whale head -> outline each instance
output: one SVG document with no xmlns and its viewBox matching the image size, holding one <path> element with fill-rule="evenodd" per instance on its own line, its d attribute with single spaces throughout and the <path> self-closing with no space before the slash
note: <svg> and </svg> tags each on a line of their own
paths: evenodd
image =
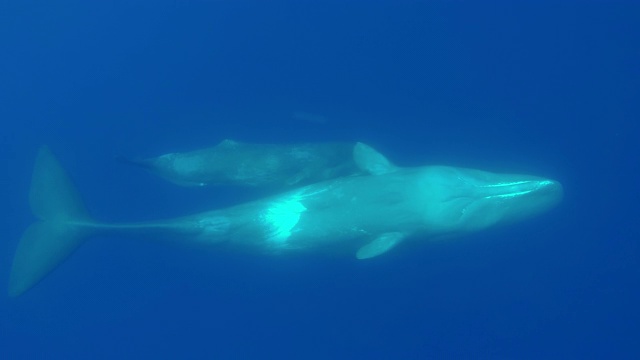
<svg viewBox="0 0 640 360">
<path fill-rule="evenodd" d="M 550 209 L 559 203 L 563 196 L 563 188 L 559 182 L 537 176 L 513 174 L 501 174 L 472 169 L 444 166 L 428 166 L 420 168 L 399 168 L 390 163 L 385 156 L 363 143 L 357 143 L 354 149 L 354 160 L 362 171 L 373 175 L 398 174 L 402 179 L 412 178 L 416 180 L 415 187 L 407 185 L 405 190 L 410 192 L 412 207 L 422 214 L 422 225 L 425 231 L 434 235 L 475 231 L 496 225 L 512 222 L 536 216 Z"/>
<path fill-rule="evenodd" d="M 420 199 L 424 208 L 424 221 L 429 229 L 444 233 L 476 231 L 499 224 L 508 223 L 532 217 L 550 209 L 559 203 L 564 195 L 562 185 L 557 181 L 529 175 L 507 174 L 498 174 L 479 170 L 442 166 L 425 167 L 421 172 L 419 184 Z"/>
</svg>

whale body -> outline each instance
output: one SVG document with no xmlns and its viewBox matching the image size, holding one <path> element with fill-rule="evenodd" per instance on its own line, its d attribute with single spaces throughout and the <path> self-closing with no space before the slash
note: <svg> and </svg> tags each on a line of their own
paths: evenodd
<svg viewBox="0 0 640 360">
<path fill-rule="evenodd" d="M 9 282 L 9 295 L 17 296 L 32 287 L 60 264 L 88 238 L 102 234 L 150 234 L 172 238 L 184 243 L 216 244 L 224 241 L 235 247 L 261 251 L 268 254 L 323 249 L 353 253 L 357 259 L 367 259 L 382 255 L 405 242 L 427 240 L 444 235 L 463 234 L 538 215 L 556 205 L 562 198 L 562 186 L 557 181 L 529 175 L 499 174 L 478 170 L 445 166 L 431 166 L 404 168 L 394 166 L 383 156 L 364 144 L 358 143 L 353 148 L 353 160 L 366 175 L 344 177 L 308 185 L 252 202 L 173 219 L 141 223 L 113 224 L 99 222 L 90 217 L 71 181 L 48 148 L 44 147 L 39 151 L 34 170 L 29 198 L 32 211 L 39 219 L 25 231 L 16 250 Z"/>
<path fill-rule="evenodd" d="M 227 139 L 213 147 L 187 152 L 169 153 L 157 157 L 140 159 L 118 157 L 124 162 L 139 166 L 162 178 L 178 185 L 191 186 L 227 185 L 251 187 L 282 188 L 299 186 L 356 173 L 358 169 L 352 159 L 353 143 L 314 143 L 292 144 L 253 144 L 239 142 Z"/>
</svg>

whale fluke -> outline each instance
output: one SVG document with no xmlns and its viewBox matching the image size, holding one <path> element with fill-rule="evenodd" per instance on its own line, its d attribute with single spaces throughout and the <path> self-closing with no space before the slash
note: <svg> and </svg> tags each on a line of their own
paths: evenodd
<svg viewBox="0 0 640 360">
<path fill-rule="evenodd" d="M 34 169 L 29 196 L 30 207 L 33 213 L 39 220 L 28 228 L 24 233 L 18 245 L 12 266 L 9 284 L 9 296 L 18 296 L 33 286 L 59 265 L 80 246 L 90 230 L 80 225 L 92 222 L 79 195 L 70 179 L 53 155 L 47 146 L 43 146 L 39 151 Z"/>
</svg>

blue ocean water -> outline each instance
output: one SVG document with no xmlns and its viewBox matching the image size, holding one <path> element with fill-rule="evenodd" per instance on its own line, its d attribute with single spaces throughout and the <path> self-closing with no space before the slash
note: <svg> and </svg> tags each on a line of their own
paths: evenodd
<svg viewBox="0 0 640 360">
<path fill-rule="evenodd" d="M 136 239 L 111 237 L 91 240 L 45 280 L 20 298 L 0 297 L 0 356 L 4 359 L 48 358 L 71 359 L 102 358 L 444 358 L 638 358 L 640 283 L 638 212 L 640 173 L 639 163 L 640 5 L 632 1 L 475 2 L 465 1 L 161 1 L 63 2 L 9 1 L 0 3 L 0 118 L 4 127 L 0 134 L 4 240 L 0 252 L 0 287 L 6 287 L 13 255 L 22 231 L 34 220 L 26 201 L 33 164 L 39 145 L 48 143 L 73 178 L 93 215 L 108 221 L 148 220 L 182 215 L 250 200 L 256 195 L 239 190 L 179 188 L 114 161 L 116 155 L 150 155 L 210 146 L 226 138 L 252 142 L 363 141 L 378 148 L 397 164 L 407 166 L 437 163 L 491 170 L 533 173 L 561 180 L 566 192 L 562 205 L 545 215 L 516 225 L 440 242 L 427 242 L 412 251 L 400 249 L 372 261 L 310 256 L 264 257 L 190 249 Z"/>
</svg>

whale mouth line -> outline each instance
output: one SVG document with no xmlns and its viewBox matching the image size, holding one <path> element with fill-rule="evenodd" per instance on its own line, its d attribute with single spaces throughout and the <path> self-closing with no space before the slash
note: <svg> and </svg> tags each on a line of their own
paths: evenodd
<svg viewBox="0 0 640 360">
<path fill-rule="evenodd" d="M 483 185 L 480 187 L 489 188 L 498 188 L 503 187 L 516 186 L 531 183 L 541 183 L 541 181 L 521 180 L 523 181 L 506 182 L 493 184 Z"/>
<path fill-rule="evenodd" d="M 526 190 L 528 191 L 523 191 L 508 193 L 495 195 L 491 195 L 483 197 L 483 199 L 493 199 L 502 198 L 504 199 L 509 198 L 513 198 L 521 196 L 532 193 L 535 190 Z"/>
<path fill-rule="evenodd" d="M 491 184 L 479 186 L 479 188 L 483 189 L 496 191 L 497 193 L 482 196 L 483 199 L 502 199 L 515 198 L 538 192 L 551 186 L 555 183 L 550 180 L 524 180 L 520 181 Z"/>
</svg>

